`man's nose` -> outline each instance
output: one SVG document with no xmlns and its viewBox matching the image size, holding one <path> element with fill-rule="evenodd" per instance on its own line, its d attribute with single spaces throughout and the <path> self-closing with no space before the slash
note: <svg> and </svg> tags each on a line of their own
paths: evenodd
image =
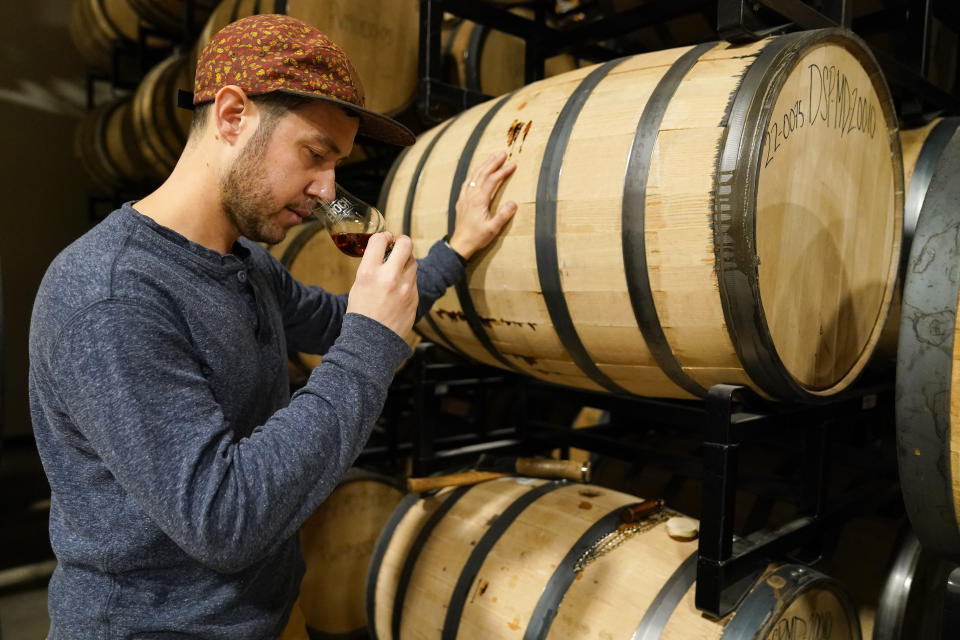
<svg viewBox="0 0 960 640">
<path fill-rule="evenodd" d="M 336 197 L 335 174 L 333 170 L 325 171 L 314 179 L 310 184 L 307 191 L 308 195 L 322 200 L 328 203 L 333 201 Z"/>
</svg>

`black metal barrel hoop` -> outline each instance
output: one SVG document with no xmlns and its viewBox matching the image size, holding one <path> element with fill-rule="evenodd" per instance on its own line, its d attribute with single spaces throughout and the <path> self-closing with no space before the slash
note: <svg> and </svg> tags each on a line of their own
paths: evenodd
<svg viewBox="0 0 960 640">
<path fill-rule="evenodd" d="M 956 429 L 951 422 L 951 386 L 956 348 L 954 341 L 960 279 L 960 171 L 960 132 L 956 132 L 948 144 L 931 179 L 918 220 L 906 271 L 899 338 L 896 377 L 896 423 L 900 481 L 907 512 L 918 538 L 922 544 L 953 559 L 960 559 L 960 525 L 953 482 L 960 470 L 952 469 L 951 439 Z"/>
<path fill-rule="evenodd" d="M 765 128 L 790 71 L 803 53 L 815 45 L 833 40 L 858 44 L 847 51 L 860 62 L 882 94 L 889 95 L 889 89 L 874 57 L 862 39 L 843 29 L 831 28 L 791 34 L 774 39 L 765 47 L 745 74 L 730 107 L 721 145 L 715 180 L 714 236 L 717 274 L 724 315 L 735 349 L 744 369 L 753 381 L 770 396 L 786 400 L 809 402 L 822 402 L 830 400 L 803 388 L 791 375 L 777 352 L 764 310 L 760 290 L 756 241 L 757 192 Z M 897 209 L 903 206 L 903 173 L 894 172 Z M 897 122 L 891 101 L 880 101 L 886 122 Z M 890 138 L 893 154 L 902 154 L 896 128 L 892 126 Z M 844 378 L 856 377 L 859 372 L 848 372 Z M 895 260 L 892 269 L 898 266 Z"/>
<path fill-rule="evenodd" d="M 807 592 L 814 589 L 832 593 L 845 615 L 842 619 L 833 618 L 826 621 L 826 625 L 840 625 L 845 619 L 849 626 L 843 634 L 838 628 L 828 637 L 846 637 L 859 640 L 861 636 L 859 620 L 853 602 L 837 581 L 803 565 L 786 564 L 760 579 L 747 595 L 724 630 L 721 640 L 745 640 L 749 638 L 764 638 L 793 637 L 792 632 L 789 636 L 784 631 L 791 628 L 795 621 L 786 619 L 784 615 L 791 604 Z M 827 637 L 818 633 L 816 628 L 810 628 L 810 637 Z M 819 629 L 821 633 L 830 626 Z"/>
<path fill-rule="evenodd" d="M 923 638 L 939 637 L 937 630 L 940 625 L 945 586 L 949 575 L 955 565 L 932 551 L 923 547 L 905 521 L 894 548 L 888 573 L 877 603 L 872 640 L 905 640 L 912 637 Z"/>
</svg>

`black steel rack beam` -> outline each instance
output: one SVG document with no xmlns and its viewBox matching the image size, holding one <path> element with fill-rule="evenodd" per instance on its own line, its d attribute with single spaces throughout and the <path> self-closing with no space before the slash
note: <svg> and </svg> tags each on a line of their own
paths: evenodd
<svg viewBox="0 0 960 640">
<path fill-rule="evenodd" d="M 896 495 L 897 485 L 893 480 L 879 493 L 874 487 L 864 488 L 853 495 L 841 497 L 838 505 L 827 507 L 827 479 L 829 475 L 829 426 L 834 421 L 853 416 L 876 406 L 876 390 L 841 399 L 829 405 L 808 408 L 791 406 L 765 406 L 745 386 L 717 385 L 711 388 L 706 404 L 707 412 L 704 436 L 704 477 L 702 485 L 702 513 L 695 602 L 697 608 L 718 619 L 732 612 L 745 595 L 753 579 L 771 558 L 780 557 L 798 547 L 817 542 L 826 528 L 844 521 L 879 496 L 888 497 Z M 802 428 L 805 442 L 800 517 L 778 530 L 740 545 L 734 543 L 733 521 L 738 483 L 738 456 L 740 445 L 751 438 L 751 432 L 789 426 Z M 887 403 L 892 402 L 892 389 L 886 388 L 883 393 Z M 744 409 L 744 405 L 762 407 L 761 411 Z"/>
<path fill-rule="evenodd" d="M 584 25 L 562 30 L 549 29 L 543 39 L 542 50 L 547 57 L 568 51 L 574 51 L 584 43 L 591 43 L 625 35 L 638 30 L 667 22 L 686 15 L 710 12 L 713 7 L 712 0 L 655 0 L 621 12 L 589 22 Z"/>
<path fill-rule="evenodd" d="M 874 465 L 868 470 L 878 478 L 880 491 L 874 483 L 828 501 L 827 493 L 833 435 L 843 430 L 839 422 L 865 416 L 870 411 L 892 413 L 892 385 L 885 383 L 844 394 L 826 404 L 798 405 L 767 402 L 743 386 L 717 385 L 711 388 L 707 401 L 677 401 L 634 398 L 563 389 L 564 397 L 581 397 L 584 404 L 609 410 L 612 423 L 575 431 L 532 421 L 527 441 L 577 447 L 640 463 L 660 458 L 657 462 L 689 477 L 701 477 L 701 520 L 695 604 L 704 613 L 719 619 L 733 611 L 767 563 L 806 546 L 815 548 L 825 533 L 871 505 L 894 499 L 899 495 L 893 468 L 886 475 Z M 780 479 L 750 477 L 739 469 L 740 446 L 758 442 L 772 433 L 783 433 L 784 428 L 799 432 L 803 442 L 802 473 L 795 485 Z M 766 494 L 794 501 L 801 515 L 776 531 L 758 533 L 741 540 L 733 535 L 737 490 L 750 488 L 752 484 Z M 702 454 L 699 460 L 687 455 L 667 452 L 617 439 L 623 432 L 619 427 L 633 420 L 635 425 L 667 425 L 702 434 Z M 531 383 L 531 396 L 551 393 L 549 384 Z"/>
<path fill-rule="evenodd" d="M 418 112 L 425 122 L 436 122 L 450 115 L 443 106 L 459 111 L 488 100 L 491 96 L 447 83 L 443 79 L 442 38 L 442 22 L 445 12 L 525 40 L 525 81 L 529 83 L 544 77 L 545 59 L 560 53 L 571 53 L 594 61 L 605 61 L 628 53 L 608 46 L 603 41 L 621 36 L 686 15 L 697 13 L 713 16 L 714 0 L 652 0 L 636 7 L 588 21 L 583 24 L 564 29 L 552 28 L 545 23 L 545 1 L 527 3 L 534 11 L 534 18 L 528 18 L 511 13 L 507 7 L 491 4 L 482 0 L 420 0 L 420 43 Z"/>
</svg>

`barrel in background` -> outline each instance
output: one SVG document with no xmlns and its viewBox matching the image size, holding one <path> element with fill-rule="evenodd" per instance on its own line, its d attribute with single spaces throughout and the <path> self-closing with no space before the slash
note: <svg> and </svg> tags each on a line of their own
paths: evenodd
<svg viewBox="0 0 960 640">
<path fill-rule="evenodd" d="M 86 171 L 97 187 L 105 192 L 110 192 L 128 183 L 135 183 L 145 177 L 146 171 L 133 128 L 131 112 L 131 99 L 127 97 L 109 101 L 87 113 L 77 127 L 74 142 L 74 151 Z"/>
<path fill-rule="evenodd" d="M 127 0 L 74 0 L 68 22 L 68 29 L 74 45 L 86 63 L 95 69 L 104 70 L 110 69 L 113 58 L 113 41 L 136 42 L 138 38 L 139 16 Z"/>
<path fill-rule="evenodd" d="M 875 356 L 880 366 L 896 362 L 897 346 L 902 310 L 903 271 L 906 267 L 918 219 L 931 179 L 949 140 L 960 124 L 960 117 L 933 118 L 924 126 L 900 130 L 906 194 L 904 204 L 903 237 L 901 248 L 901 268 L 889 314 Z"/>
<path fill-rule="evenodd" d="M 129 4 L 145 22 L 158 31 L 175 36 L 180 35 L 184 27 L 186 0 L 126 0 Z M 192 0 L 192 23 L 191 28 L 198 28 L 203 25 L 217 4 L 216 0 Z"/>
<path fill-rule="evenodd" d="M 133 126 L 139 146 L 139 150 L 151 178 L 158 182 L 164 181 L 173 169 L 186 143 L 193 113 L 177 106 L 177 90 L 192 91 L 193 75 L 188 66 L 188 55 L 175 53 L 151 69 L 143 79 L 135 92 L 131 109 Z"/>
<path fill-rule="evenodd" d="M 397 508 L 384 530 L 371 563 L 367 589 L 368 617 L 373 637 L 384 640 L 405 637 L 475 638 L 517 636 L 545 638 L 578 637 L 631 638 L 774 638 L 787 626 L 803 624 L 811 632 L 831 620 L 830 640 L 860 639 L 859 624 L 848 597 L 834 581 L 802 566 L 769 567 L 734 614 L 718 622 L 704 617 L 694 606 L 697 542 L 675 540 L 667 536 L 664 513 L 633 525 L 623 525 L 621 508 L 640 502 L 640 498 L 594 486 L 516 478 L 505 478 L 423 497 L 410 496 Z"/>
<path fill-rule="evenodd" d="M 524 40 L 501 31 L 467 20 L 456 20 L 444 34 L 443 51 L 447 80 L 453 84 L 487 95 L 497 96 L 522 87 L 525 83 L 525 65 L 526 45 Z M 560 54 L 545 60 L 545 77 L 549 77 L 575 69 L 579 66 L 576 59 L 569 54 Z M 534 14 L 530 9 L 515 7 L 510 12 L 531 20 Z"/>
<path fill-rule="evenodd" d="M 956 565 L 921 545 L 906 521 L 898 521 L 876 514 L 855 517 L 846 523 L 841 531 L 828 573 L 841 582 L 857 603 L 863 638 L 875 640 L 913 640 L 941 638 L 941 625 L 946 595 L 947 578 Z"/>
<path fill-rule="evenodd" d="M 364 600 L 366 576 L 375 545 L 384 526 L 405 495 L 397 482 L 388 477 L 354 468 L 350 470 L 337 487 L 300 528 L 301 549 L 306 565 L 306 572 L 301 582 L 300 594 L 283 638 L 291 640 L 295 638 L 368 638 Z"/>
<path fill-rule="evenodd" d="M 476 360 L 563 385 L 647 396 L 696 397 L 717 383 L 745 384 L 773 398 L 807 401 L 826 398 L 847 388 L 861 372 L 877 344 L 893 294 L 900 246 L 903 198 L 901 155 L 892 101 L 877 64 L 859 39 L 837 29 L 792 34 L 737 47 L 722 42 L 640 55 L 548 78 L 476 107 L 421 135 L 416 145 L 402 157 L 389 184 L 386 211 L 389 229 L 412 235 L 417 256 L 452 228 L 455 199 L 467 174 L 491 154 L 504 151 L 519 167 L 492 203 L 513 200 L 520 206 L 514 220 L 490 247 L 470 262 L 467 283 L 449 290 L 418 330 Z"/>
<path fill-rule="evenodd" d="M 177 90 L 192 90 L 193 77 L 188 67 L 188 57 L 182 54 L 173 54 L 152 68 L 141 81 L 133 95 L 111 100 L 89 111 L 78 126 L 75 141 L 75 152 L 100 191 L 110 193 L 127 186 L 144 183 L 159 184 L 171 173 L 186 142 L 193 113 L 177 107 Z"/>
<path fill-rule="evenodd" d="M 955 131 L 942 153 L 925 194 L 906 267 L 896 373 L 896 423 L 900 482 L 908 515 L 921 544 L 954 560 L 960 560 L 960 445 L 960 381 L 960 348 L 956 341 L 958 296 L 960 292 L 960 244 L 957 240 L 960 229 L 960 183 L 956 178 L 960 173 L 960 132 Z"/>
</svg>

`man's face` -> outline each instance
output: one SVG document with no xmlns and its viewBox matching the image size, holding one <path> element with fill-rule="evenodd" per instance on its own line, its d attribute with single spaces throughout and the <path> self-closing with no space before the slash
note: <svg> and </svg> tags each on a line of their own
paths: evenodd
<svg viewBox="0 0 960 640">
<path fill-rule="evenodd" d="M 261 124 L 246 143 L 233 163 L 220 177 L 220 193 L 223 210 L 240 234 L 254 241 L 272 244 L 282 241 L 289 229 L 302 222 L 304 217 L 310 214 L 321 197 L 329 201 L 333 196 L 336 165 L 351 152 L 359 121 L 336 105 L 318 101 L 279 116 L 274 128 Z"/>
</svg>

